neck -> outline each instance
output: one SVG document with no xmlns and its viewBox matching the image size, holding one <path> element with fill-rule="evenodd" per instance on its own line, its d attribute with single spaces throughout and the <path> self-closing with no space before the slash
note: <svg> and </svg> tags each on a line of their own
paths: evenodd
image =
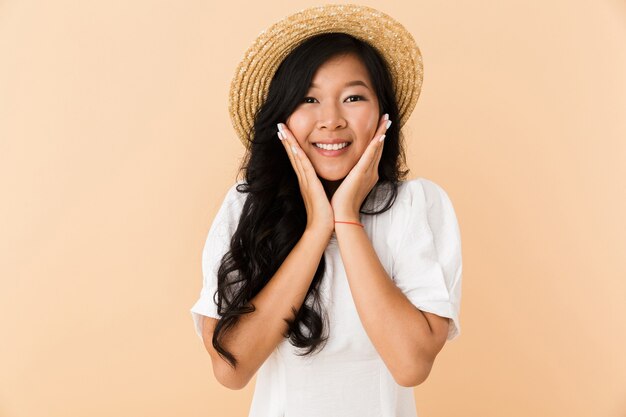
<svg viewBox="0 0 626 417">
<path fill-rule="evenodd" d="M 330 201 L 334 193 L 341 184 L 343 180 L 343 179 L 340 180 L 330 181 L 320 178 L 320 180 L 325 190 L 329 201 Z"/>
</svg>

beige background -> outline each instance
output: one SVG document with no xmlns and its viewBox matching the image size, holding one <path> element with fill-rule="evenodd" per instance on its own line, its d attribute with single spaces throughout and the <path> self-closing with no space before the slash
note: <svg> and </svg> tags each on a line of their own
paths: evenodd
<svg viewBox="0 0 626 417">
<path fill-rule="evenodd" d="M 215 382 L 208 355 L 195 333 L 189 311 L 201 287 L 201 250 L 209 227 L 227 188 L 233 183 L 243 150 L 230 125 L 227 110 L 228 84 L 240 57 L 259 32 L 284 15 L 317 3 L 268 0 L 260 3 L 193 1 L 0 1 L 0 266 L 0 417 L 145 416 L 246 416 L 255 384 L 233 392 Z M 427 382 L 415 388 L 419 417 L 626 416 L 626 218 L 626 4 L 616 0 L 467 0 L 459 1 L 364 2 L 396 17 L 413 33 L 424 55 L 425 73 L 422 95 L 407 126 L 411 178 L 422 176 L 437 182 L 449 193 L 457 212 L 463 240 L 464 270 L 461 337 L 444 347 Z"/>
</svg>

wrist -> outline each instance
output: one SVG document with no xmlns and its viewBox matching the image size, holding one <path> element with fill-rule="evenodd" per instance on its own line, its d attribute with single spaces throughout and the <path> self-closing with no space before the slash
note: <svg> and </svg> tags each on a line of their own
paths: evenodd
<svg viewBox="0 0 626 417">
<path fill-rule="evenodd" d="M 323 240 L 330 237 L 334 231 L 334 227 L 329 229 L 328 227 L 315 226 L 311 225 L 306 227 L 304 233 L 305 235 L 310 236 L 314 238 L 319 238 Z"/>
<path fill-rule="evenodd" d="M 362 223 L 354 221 L 335 221 L 335 225 L 339 224 L 342 225 L 355 226 L 359 226 L 363 228 L 364 228 L 364 225 Z"/>
<path fill-rule="evenodd" d="M 334 221 L 337 222 L 341 221 L 344 222 L 356 222 L 361 223 L 360 215 L 359 213 L 347 212 L 340 213 L 336 213 L 334 217 Z"/>
</svg>

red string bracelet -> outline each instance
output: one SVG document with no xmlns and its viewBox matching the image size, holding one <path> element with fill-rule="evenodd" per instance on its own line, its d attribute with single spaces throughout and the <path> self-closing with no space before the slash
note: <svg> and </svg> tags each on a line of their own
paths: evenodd
<svg viewBox="0 0 626 417">
<path fill-rule="evenodd" d="M 362 227 L 364 227 L 364 225 L 358 222 L 342 221 L 335 221 L 335 223 L 340 223 L 351 224 L 358 225 Z"/>
</svg>

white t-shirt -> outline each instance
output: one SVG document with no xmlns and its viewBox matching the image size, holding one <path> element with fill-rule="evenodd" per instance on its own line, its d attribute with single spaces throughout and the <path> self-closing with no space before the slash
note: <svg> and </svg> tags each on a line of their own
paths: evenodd
<svg viewBox="0 0 626 417">
<path fill-rule="evenodd" d="M 351 293 L 334 232 L 325 251 L 326 269 L 320 286 L 324 308 L 328 313 L 330 328 L 323 331 L 328 337 L 327 345 L 320 352 L 304 356 L 296 356 L 297 349 L 285 338 L 259 369 L 249 417 L 417 417 L 412 387 L 399 386 L 395 381 L 369 339 L 359 318 Z M 462 266 L 460 232 L 452 203 L 444 190 L 437 184 L 423 177 L 400 183 L 397 198 L 390 210 L 374 216 L 361 214 L 361 221 L 385 270 L 412 303 L 421 310 L 451 319 L 447 340 L 451 340 L 460 334 L 459 314 L 460 310 Z M 229 190 L 210 229 L 203 252 L 202 263 L 204 279 L 200 297 L 191 310 L 197 334 L 202 339 L 202 315 L 219 318 L 213 296 L 217 288 L 216 272 L 223 254 L 227 251 L 230 238 L 234 232 L 247 194 L 237 192 L 234 184 Z"/>
</svg>

